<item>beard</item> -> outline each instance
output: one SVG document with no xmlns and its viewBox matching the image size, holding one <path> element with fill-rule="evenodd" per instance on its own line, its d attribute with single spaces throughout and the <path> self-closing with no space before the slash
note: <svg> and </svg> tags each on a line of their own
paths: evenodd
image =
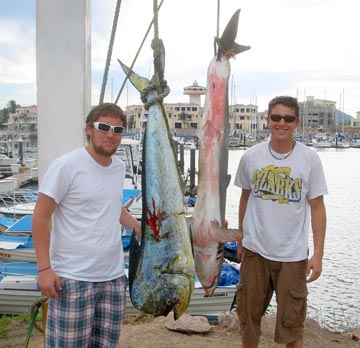
<svg viewBox="0 0 360 348">
<path fill-rule="evenodd" d="M 115 154 L 117 150 L 118 145 L 114 144 L 113 143 L 113 147 L 107 147 L 104 145 L 95 143 L 91 138 L 91 144 L 94 150 L 98 155 L 105 156 L 109 156 L 109 157 Z"/>
</svg>

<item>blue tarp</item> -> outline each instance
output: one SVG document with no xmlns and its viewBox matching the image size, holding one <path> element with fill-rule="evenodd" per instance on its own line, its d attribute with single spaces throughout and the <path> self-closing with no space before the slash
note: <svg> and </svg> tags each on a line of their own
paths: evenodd
<svg viewBox="0 0 360 348">
<path fill-rule="evenodd" d="M 220 278 L 219 279 L 218 286 L 226 286 L 235 285 L 239 282 L 240 278 L 240 274 L 239 270 L 230 264 L 223 264 Z"/>
<path fill-rule="evenodd" d="M 191 196 L 190 196 L 187 203 L 189 207 L 195 207 L 196 199 L 195 197 Z"/>
<path fill-rule="evenodd" d="M 221 274 L 219 278 L 219 280 L 217 286 L 233 286 L 237 284 L 240 280 L 240 273 L 238 269 L 230 264 L 225 264 L 225 262 L 222 266 Z M 196 281 L 200 281 L 199 280 L 196 274 Z"/>
<path fill-rule="evenodd" d="M 123 250 L 125 251 L 129 251 L 130 249 L 130 241 L 131 235 L 124 235 L 122 236 L 122 240 Z"/>
<path fill-rule="evenodd" d="M 224 243 L 224 248 L 229 251 L 232 252 L 237 253 L 237 242 L 235 241 L 230 242 Z"/>
</svg>

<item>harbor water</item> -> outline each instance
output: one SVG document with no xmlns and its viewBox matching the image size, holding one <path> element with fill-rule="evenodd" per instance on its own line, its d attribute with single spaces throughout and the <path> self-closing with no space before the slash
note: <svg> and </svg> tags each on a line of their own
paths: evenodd
<svg viewBox="0 0 360 348">
<path fill-rule="evenodd" d="M 343 331 L 360 325 L 360 194 L 359 190 L 360 184 L 360 149 L 351 148 L 343 149 L 327 148 L 329 149 L 316 149 L 322 161 L 327 182 L 329 194 L 324 197 L 327 213 L 327 227 L 325 245 L 325 253 L 323 261 L 323 271 L 321 277 L 308 285 L 309 294 L 308 299 L 308 317 L 315 319 L 321 326 L 336 331 Z M 237 228 L 239 198 L 242 191 L 237 187 L 233 183 L 239 161 L 244 151 L 231 149 L 229 153 L 229 167 L 228 171 L 232 178 L 227 193 L 226 217 L 229 222 L 229 228 Z M 312 234 L 310 230 L 309 247 L 312 255 Z M 185 163 L 189 163 L 190 152 L 185 153 Z M 275 310 L 275 301 L 273 301 L 270 311 Z"/>
</svg>

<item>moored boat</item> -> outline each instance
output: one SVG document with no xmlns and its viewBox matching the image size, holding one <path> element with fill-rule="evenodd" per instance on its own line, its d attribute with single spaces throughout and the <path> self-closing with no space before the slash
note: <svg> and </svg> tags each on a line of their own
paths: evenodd
<svg viewBox="0 0 360 348">
<path fill-rule="evenodd" d="M 229 147 L 231 148 L 245 146 L 244 141 L 239 137 L 234 136 L 230 136 L 229 139 Z"/>
<path fill-rule="evenodd" d="M 25 263 L 12 263 L 0 264 L 0 314 L 20 314 L 29 311 L 34 302 L 38 300 L 41 296 L 41 291 L 39 291 L 37 284 L 37 272 L 36 263 Z M 188 307 L 186 313 L 194 315 L 213 316 L 218 316 L 224 313 L 229 313 L 232 309 L 235 296 L 238 270 L 230 265 L 231 271 L 228 267 L 224 267 L 223 275 L 223 279 L 229 277 L 224 274 L 231 274 L 230 285 L 219 285 L 211 297 L 206 295 L 200 283 L 197 282 Z M 134 316 L 138 311 L 132 304 L 130 298 L 128 289 L 127 294 L 125 316 Z M 229 282 L 228 278 L 225 282 Z"/>
<path fill-rule="evenodd" d="M 0 233 L 0 261 L 7 262 L 17 261 L 21 261 L 36 262 L 36 258 L 35 254 L 33 241 L 31 236 L 17 236 L 1 235 Z"/>
<path fill-rule="evenodd" d="M 360 148 L 360 141 L 354 141 L 350 142 L 350 147 L 355 148 Z"/>
</svg>

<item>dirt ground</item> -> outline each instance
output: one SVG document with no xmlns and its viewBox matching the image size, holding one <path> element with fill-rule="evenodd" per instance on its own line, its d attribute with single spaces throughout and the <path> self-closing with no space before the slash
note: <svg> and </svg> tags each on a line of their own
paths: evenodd
<svg viewBox="0 0 360 348">
<path fill-rule="evenodd" d="M 213 348 L 241 347 L 241 337 L 237 329 L 230 329 L 217 325 L 211 326 L 210 332 L 206 334 L 186 334 L 168 330 L 164 325 L 164 321 L 159 318 L 154 318 L 150 316 L 145 316 L 140 318 L 127 318 L 122 329 L 121 338 L 118 346 L 122 348 L 187 348 L 191 347 L 202 348 Z M 305 327 L 305 348 L 360 348 L 360 329 L 355 329 L 350 332 L 336 333 L 322 329 L 314 320 L 307 320 Z M 28 326 L 27 323 L 14 323 L 10 329 L 9 338 L 0 340 L 0 348 L 23 348 Z M 274 317 L 270 316 L 264 318 L 262 328 L 262 335 L 260 344 L 260 348 L 274 348 L 281 347 L 273 342 Z M 42 334 L 34 329 L 32 338 L 30 340 L 29 348 L 40 348 L 44 347 Z"/>
</svg>

